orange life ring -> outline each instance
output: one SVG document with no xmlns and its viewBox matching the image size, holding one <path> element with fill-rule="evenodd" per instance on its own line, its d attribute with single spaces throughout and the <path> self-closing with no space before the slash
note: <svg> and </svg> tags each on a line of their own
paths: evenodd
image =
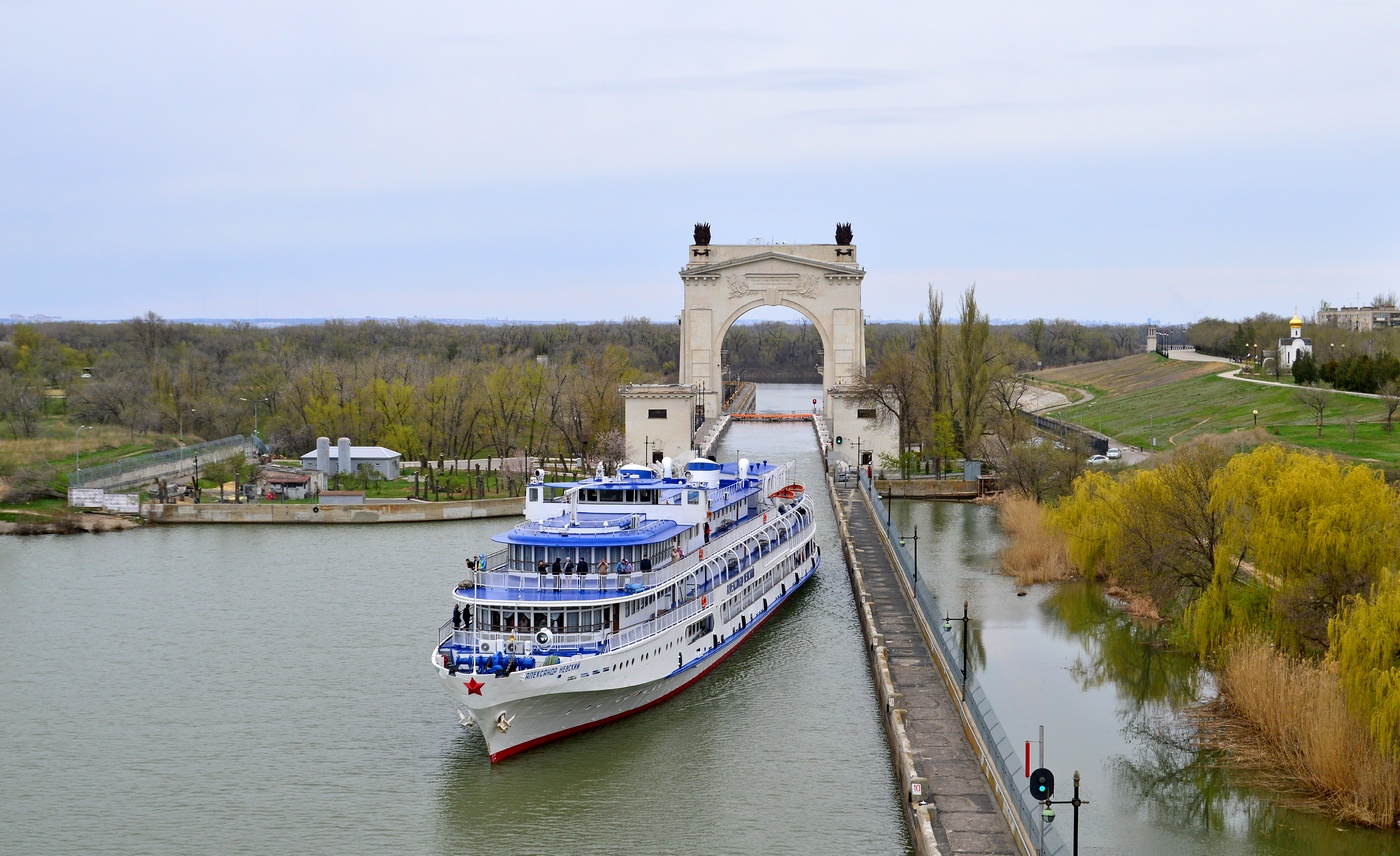
<svg viewBox="0 0 1400 856">
<path fill-rule="evenodd" d="M 704 557 L 704 553 L 703 548 L 704 547 L 700 548 L 698 554 L 698 558 L 703 559 Z"/>
<path fill-rule="evenodd" d="M 707 606 L 707 598 L 706 596 L 702 596 L 702 608 Z"/>
</svg>

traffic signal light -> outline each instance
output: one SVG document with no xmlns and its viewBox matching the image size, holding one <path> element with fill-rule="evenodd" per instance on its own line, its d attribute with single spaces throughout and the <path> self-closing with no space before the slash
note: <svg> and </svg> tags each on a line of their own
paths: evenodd
<svg viewBox="0 0 1400 856">
<path fill-rule="evenodd" d="M 1039 768 L 1030 773 L 1030 792 L 1034 800 L 1038 802 L 1050 799 L 1054 792 L 1054 777 L 1052 772 L 1045 768 Z"/>
</svg>

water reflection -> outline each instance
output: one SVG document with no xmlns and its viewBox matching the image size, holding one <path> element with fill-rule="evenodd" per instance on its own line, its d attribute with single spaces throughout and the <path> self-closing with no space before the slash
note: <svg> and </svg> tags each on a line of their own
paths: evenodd
<svg viewBox="0 0 1400 856">
<path fill-rule="evenodd" d="M 1203 747 L 1195 738 L 1195 729 L 1186 712 L 1214 694 L 1213 678 L 1191 658 L 1168 649 L 1162 625 L 1130 616 L 1092 584 L 1077 582 L 1059 585 L 1039 606 L 1049 631 L 1077 642 L 1082 650 L 1068 672 L 1081 691 L 1112 688 L 1125 750 L 1107 758 L 1117 788 L 1141 808 L 1156 825 L 1205 837 L 1222 836 L 1247 839 L 1262 853 L 1400 854 L 1400 841 L 1388 833 L 1342 826 L 1323 817 L 1285 808 L 1232 775 L 1224 753 Z"/>
<path fill-rule="evenodd" d="M 1131 719 L 1164 709 L 1180 709 L 1199 700 L 1208 675 L 1190 658 L 1167 649 L 1164 631 L 1158 623 L 1133 618 L 1106 598 L 1096 586 L 1083 582 L 1072 582 L 1060 585 L 1041 605 L 1049 626 L 1075 638 L 1084 649 L 1070 670 L 1082 690 L 1112 684 Z"/>
</svg>

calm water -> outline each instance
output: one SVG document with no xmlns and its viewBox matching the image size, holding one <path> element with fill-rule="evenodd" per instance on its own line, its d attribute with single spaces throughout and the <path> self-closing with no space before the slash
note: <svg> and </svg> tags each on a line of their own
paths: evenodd
<svg viewBox="0 0 1400 856">
<path fill-rule="evenodd" d="M 1074 770 L 1082 773 L 1082 796 L 1092 802 L 1081 810 L 1081 854 L 1141 854 L 1145 856 L 1241 856 L 1245 854 L 1355 856 L 1395 856 L 1400 853 L 1400 837 L 1342 826 L 1320 817 L 1279 808 L 1266 797 L 1239 786 L 1211 758 L 1193 750 L 1179 711 L 1210 692 L 1207 678 L 1189 659 L 1161 651 L 1156 632 L 1124 616 L 1083 585 L 1039 586 L 1020 598 L 1012 579 L 992 573 L 996 552 L 1004 542 L 993 508 L 977 505 L 896 500 L 891 514 L 906 535 L 918 527 L 919 576 L 949 611 L 959 612 L 967 599 L 973 619 L 970 657 L 1009 737 L 1017 746 L 1035 738 L 1040 724 L 1046 727 L 1045 764 L 1056 774 L 1056 799 L 1070 798 Z M 1071 808 L 1056 807 L 1067 843 Z"/>
<path fill-rule="evenodd" d="M 0 853 L 833 853 L 908 853 L 908 846 L 848 586 L 829 524 L 823 527 L 824 572 L 715 673 L 675 700 L 617 724 L 490 766 L 478 733 L 462 729 L 429 669 L 429 653 L 466 553 L 481 550 L 507 520 L 407 526 L 155 528 L 111 535 L 0 539 Z M 971 600 L 975 662 L 1010 737 L 1019 743 L 1047 725 L 1047 759 L 1066 794 L 1073 769 L 1084 774 L 1083 854 L 1400 854 L 1392 836 L 1345 829 L 1317 817 L 1281 810 L 1232 782 L 1184 745 L 1172 714 L 1203 692 L 1200 674 L 1187 662 L 1158 652 L 1148 634 L 1081 589 L 1039 587 L 1019 599 L 1010 580 L 990 572 L 1002 536 L 990 508 L 969 505 L 897 502 L 893 514 L 907 533 L 919 526 L 920 575 L 951 608 Z M 723 455 L 798 462 L 823 524 L 831 521 L 810 426 L 734 425 Z M 815 387 L 760 387 L 760 408 L 809 407 Z"/>
<path fill-rule="evenodd" d="M 783 612 L 708 678 L 677 699 L 614 725 L 490 766 L 479 733 L 463 729 L 430 669 L 429 655 L 466 553 L 488 548 L 487 538 L 509 520 L 441 524 L 347 527 L 168 527 L 98 536 L 0 538 L 0 853 L 76 853 L 854 853 L 905 854 L 909 849 L 847 581 L 830 525 L 823 526 L 824 570 Z M 809 426 L 736 426 L 724 452 L 759 459 L 799 459 L 807 485 L 820 487 L 820 466 Z M 815 512 L 829 525 L 830 505 L 820 492 Z"/>
</svg>

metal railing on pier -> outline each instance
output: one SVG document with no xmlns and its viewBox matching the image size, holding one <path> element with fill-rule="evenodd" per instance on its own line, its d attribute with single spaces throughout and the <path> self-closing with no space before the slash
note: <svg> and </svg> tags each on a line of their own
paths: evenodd
<svg viewBox="0 0 1400 856">
<path fill-rule="evenodd" d="M 1045 826 L 1040 815 L 1040 805 L 1032 800 L 1025 784 L 1021 747 L 1013 743 L 1000 723 L 985 692 L 972 669 L 962 661 L 961 649 L 949 634 L 937 632 L 947 613 L 924 583 L 915 580 L 912 570 L 915 566 L 913 556 L 901 542 L 904 537 L 896 525 L 885 521 L 891 518 L 882 499 L 862 470 L 857 471 L 860 488 L 870 500 L 878 525 L 885 530 L 899 566 L 916 595 L 916 603 L 933 631 L 934 652 L 946 665 L 950 675 L 966 667 L 966 702 L 964 706 L 983 741 L 991 751 L 994 772 L 1016 809 L 1026 829 L 1044 834 L 1041 856 L 1059 856 L 1070 851 L 1055 827 Z M 965 625 L 961 632 L 969 632 Z"/>
<path fill-rule="evenodd" d="M 114 487 L 123 483 L 128 475 L 154 481 L 160 470 L 174 463 L 174 475 L 181 476 L 188 472 L 192 473 L 195 458 L 202 455 L 207 463 L 230 456 L 253 445 L 252 441 L 242 435 L 235 435 L 217 440 L 188 445 L 182 447 L 120 459 L 106 464 L 84 468 L 79 472 L 70 473 L 70 487 L 100 486 Z"/>
</svg>

